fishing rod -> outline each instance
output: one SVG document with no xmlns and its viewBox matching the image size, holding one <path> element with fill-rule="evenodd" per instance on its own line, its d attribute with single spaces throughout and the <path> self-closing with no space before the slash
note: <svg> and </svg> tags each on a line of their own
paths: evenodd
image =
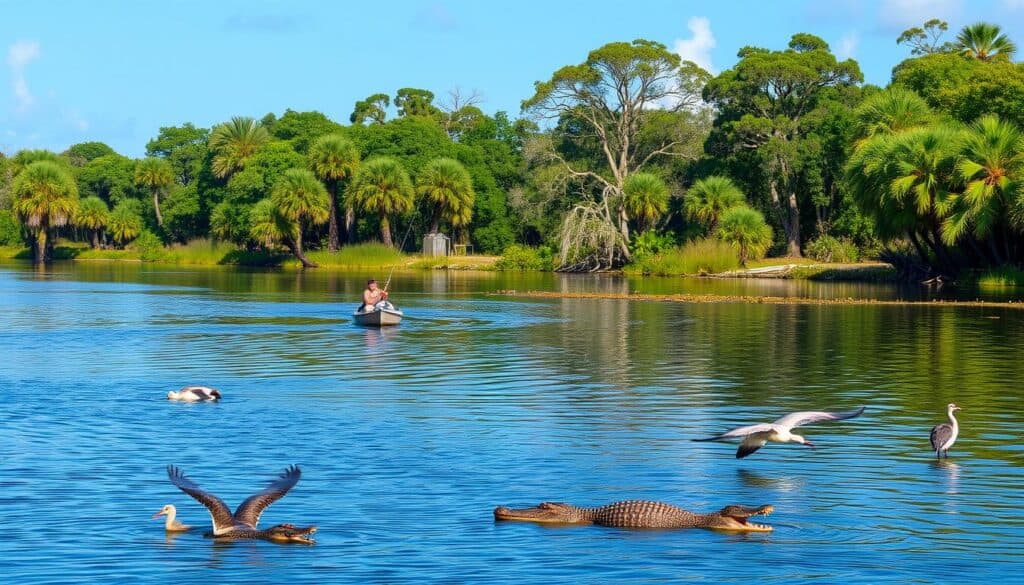
<svg viewBox="0 0 1024 585">
<path fill-rule="evenodd" d="M 415 216 L 411 221 L 406 233 L 398 249 L 399 249 L 400 253 L 404 248 L 405 243 L 413 228 L 415 224 Z M 387 279 L 383 288 L 384 291 L 387 291 L 395 269 L 398 266 L 395 263 L 392 267 Z"/>
</svg>

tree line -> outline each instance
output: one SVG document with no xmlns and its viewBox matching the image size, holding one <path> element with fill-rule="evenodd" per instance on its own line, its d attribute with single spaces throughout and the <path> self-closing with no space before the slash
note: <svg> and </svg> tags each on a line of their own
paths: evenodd
<svg viewBox="0 0 1024 585">
<path fill-rule="evenodd" d="M 356 101 L 346 125 L 317 112 L 287 112 L 258 119 L 239 117 L 207 129 L 188 124 L 164 127 L 147 145 L 145 158 L 134 161 L 97 142 L 78 143 L 62 153 L 26 150 L 0 160 L 0 243 L 24 239 L 33 246 L 35 259 L 45 260 L 55 236 L 85 240 L 93 246 L 122 246 L 147 231 L 169 244 L 208 236 L 254 249 L 287 250 L 312 267 L 304 252 L 374 239 L 393 246 L 396 232 L 446 232 L 484 252 L 499 253 L 512 243 L 551 247 L 562 270 L 594 270 L 616 267 L 695 238 L 716 238 L 735 243 L 741 262 L 766 254 L 833 256 L 840 250 L 885 258 L 910 271 L 952 275 L 979 268 L 1024 264 L 1024 65 L 1013 61 L 1016 47 L 995 24 L 969 25 L 948 41 L 946 22 L 932 20 L 904 32 L 896 41 L 911 53 L 895 67 L 888 87 L 867 85 L 855 60 L 838 60 L 824 40 L 808 33 L 794 34 L 784 49 L 742 47 L 733 66 L 714 76 L 654 41 L 611 42 L 590 52 L 582 63 L 566 65 L 536 84 L 517 120 L 504 113 L 484 114 L 479 94 L 454 91 L 441 104 L 430 91 L 410 87 Z"/>
</svg>

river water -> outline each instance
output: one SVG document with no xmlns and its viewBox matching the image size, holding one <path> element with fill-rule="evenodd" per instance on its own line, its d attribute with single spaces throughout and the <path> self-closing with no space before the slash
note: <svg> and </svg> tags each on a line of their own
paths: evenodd
<svg viewBox="0 0 1024 585">
<path fill-rule="evenodd" d="M 23 264 L 0 264 L 0 580 L 10 583 L 159 582 L 546 583 L 757 582 L 995 582 L 1024 570 L 1024 389 L 1024 310 L 955 307 L 706 305 L 609 300 L 518 299 L 484 294 L 496 290 L 588 290 L 904 298 L 922 293 L 883 286 L 746 281 L 632 280 L 611 277 L 424 272 L 395 275 L 395 301 L 408 315 L 400 327 L 384 331 L 356 328 L 349 319 L 367 274 L 175 268 L 83 262 L 36 271 Z M 662 500 L 701 512 L 732 504 L 774 504 L 773 533 L 741 535 L 700 530 L 642 531 L 493 522 L 495 505 L 528 506 L 547 500 L 593 505 L 638 498 Z M 184 522 L 208 527 L 207 511 L 169 483 L 164 467 L 172 463 L 233 506 L 294 462 L 304 473 L 296 489 L 268 509 L 261 523 L 317 524 L 316 546 L 280 545 L 259 541 L 216 543 L 195 532 L 169 538 L 150 515 L 172 502 Z M 735 445 L 690 441 L 740 424 L 769 421 L 793 410 L 866 407 L 863 417 L 803 428 L 819 448 L 772 444 L 745 460 L 734 459 Z M 961 435 L 948 461 L 936 462 L 927 437 L 952 400 L 961 405 Z M 214 385 L 226 396 L 217 404 L 168 403 L 165 392 L 189 384 Z"/>
</svg>

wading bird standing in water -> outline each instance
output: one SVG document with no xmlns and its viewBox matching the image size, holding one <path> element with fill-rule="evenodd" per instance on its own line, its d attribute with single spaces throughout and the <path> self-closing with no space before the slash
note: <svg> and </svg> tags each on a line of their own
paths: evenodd
<svg viewBox="0 0 1024 585">
<path fill-rule="evenodd" d="M 954 444 L 958 436 L 959 429 L 958 422 L 953 413 L 962 409 L 954 403 L 947 404 L 947 416 L 950 423 L 942 423 L 932 428 L 930 435 L 931 446 L 935 450 L 937 458 L 941 458 L 944 454 L 948 459 L 948 451 Z"/>
<path fill-rule="evenodd" d="M 733 439 L 742 439 L 736 453 L 736 458 L 743 458 L 752 454 L 769 442 L 776 442 L 785 443 L 789 442 L 802 444 L 813 448 L 814 444 L 803 436 L 790 432 L 793 428 L 822 421 L 839 420 L 857 417 L 864 412 L 865 406 L 856 410 L 844 412 L 823 412 L 811 411 L 791 413 L 771 423 L 756 424 L 737 428 L 717 436 L 699 439 L 693 441 L 721 441 Z"/>
</svg>

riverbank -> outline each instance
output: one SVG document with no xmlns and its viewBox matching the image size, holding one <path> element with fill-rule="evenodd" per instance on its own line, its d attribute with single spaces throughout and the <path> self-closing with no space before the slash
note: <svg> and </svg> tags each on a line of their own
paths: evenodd
<svg viewBox="0 0 1024 585">
<path fill-rule="evenodd" d="M 872 282 L 895 282 L 898 274 L 891 265 L 881 262 L 840 263 L 822 263 L 809 260 L 796 261 L 788 258 L 765 259 L 745 269 L 726 271 L 712 276 L 724 278 L 769 278 Z"/>
<path fill-rule="evenodd" d="M 817 298 L 785 296 L 733 295 L 705 294 L 656 294 L 634 293 L 576 292 L 499 290 L 488 294 L 492 296 L 553 299 L 592 299 L 711 304 L 757 304 L 790 305 L 851 306 L 891 306 L 992 308 L 1024 310 L 1024 302 L 970 300 L 972 301 L 944 300 L 927 300 L 915 301 L 856 298 Z"/>
</svg>

